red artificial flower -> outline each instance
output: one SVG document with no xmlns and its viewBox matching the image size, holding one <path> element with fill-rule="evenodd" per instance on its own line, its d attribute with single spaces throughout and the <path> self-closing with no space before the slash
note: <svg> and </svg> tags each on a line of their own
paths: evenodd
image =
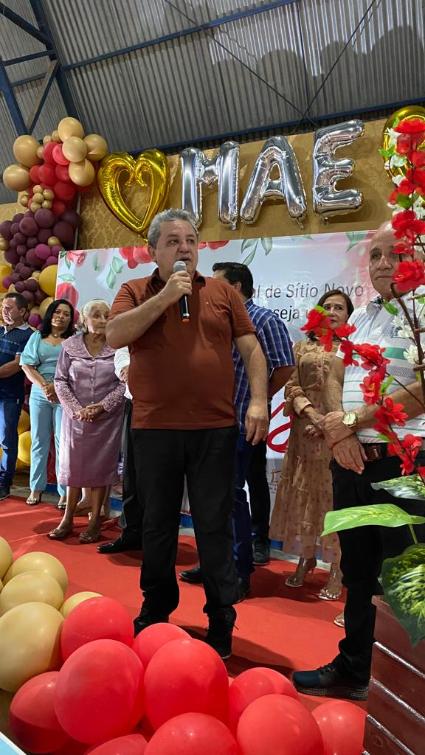
<svg viewBox="0 0 425 755">
<path fill-rule="evenodd" d="M 388 445 L 388 452 L 393 455 L 397 455 L 402 461 L 401 470 L 402 468 L 402 474 L 411 474 L 414 470 L 415 466 L 414 462 L 422 446 L 422 438 L 408 433 L 401 441 L 397 439 L 397 441 Z"/>
<path fill-rule="evenodd" d="M 417 168 L 413 169 L 410 169 L 407 173 L 408 182 L 411 182 L 414 191 L 418 194 L 424 194 L 425 190 L 425 170 Z M 413 193 L 412 191 L 408 193 Z"/>
<path fill-rule="evenodd" d="M 413 143 L 413 138 L 409 135 L 405 135 L 403 134 L 398 137 L 395 147 L 395 151 L 400 155 L 407 155 L 410 160 L 412 152 L 417 145 Z"/>
<path fill-rule="evenodd" d="M 397 254 L 413 256 L 415 252 L 414 243 L 407 241 L 400 241 L 393 247 L 392 251 Z"/>
<path fill-rule="evenodd" d="M 334 330 L 334 334 L 339 338 L 343 339 L 349 337 L 352 333 L 356 331 L 356 327 L 347 323 L 343 323 L 343 324 L 339 326 Z"/>
<path fill-rule="evenodd" d="M 390 196 L 390 203 L 394 203 L 398 201 L 397 200 L 399 194 L 407 196 L 411 194 L 415 191 L 415 184 L 410 180 L 406 176 L 401 182 L 393 192 Z"/>
<path fill-rule="evenodd" d="M 425 167 L 425 151 L 423 150 L 419 150 L 417 151 L 413 151 L 411 155 L 411 161 L 414 167 L 417 168 L 421 168 Z"/>
<path fill-rule="evenodd" d="M 406 134 L 415 136 L 417 135 L 425 139 L 425 120 L 421 118 L 406 118 L 401 121 L 394 129 L 397 133 L 402 134 Z"/>
<path fill-rule="evenodd" d="M 327 314 L 320 309 L 315 307 L 307 313 L 307 320 L 305 324 L 301 329 L 302 331 L 309 332 L 313 332 L 317 334 L 316 331 L 329 328 L 329 319 Z"/>
<path fill-rule="evenodd" d="M 415 212 L 412 210 L 405 210 L 395 214 L 392 219 L 392 227 L 394 231 L 394 235 L 398 238 L 407 237 L 410 241 L 415 241 L 417 235 L 422 235 L 425 231 L 425 221 L 422 221 L 416 218 Z"/>
<path fill-rule="evenodd" d="M 404 411 L 404 404 L 394 402 L 390 397 L 385 397 L 382 404 L 375 413 L 376 425 L 373 427 L 380 432 L 384 428 L 384 433 L 391 424 L 404 425 L 409 416 Z"/>
<path fill-rule="evenodd" d="M 365 403 L 369 405 L 377 404 L 382 395 L 380 393 L 383 377 L 378 371 L 373 371 L 368 375 L 366 376 L 360 385 Z"/>
<path fill-rule="evenodd" d="M 333 330 L 330 328 L 325 328 L 319 336 L 319 340 L 320 344 L 324 347 L 325 351 L 330 352 L 333 346 Z"/>
<path fill-rule="evenodd" d="M 391 361 L 384 356 L 385 349 L 379 346 L 366 343 L 361 344 L 355 344 L 354 348 L 356 352 L 362 360 L 361 365 L 364 370 L 378 370 L 385 374 L 385 365 Z"/>
<path fill-rule="evenodd" d="M 425 284 L 425 266 L 423 261 L 419 260 L 402 260 L 398 265 L 393 276 L 393 280 L 397 287 L 400 293 L 411 291 Z"/>
<path fill-rule="evenodd" d="M 343 355 L 343 362 L 345 366 L 353 365 L 358 366 L 359 362 L 353 358 L 353 354 L 355 351 L 355 344 L 348 340 L 343 340 L 340 345 L 340 349 Z"/>
</svg>

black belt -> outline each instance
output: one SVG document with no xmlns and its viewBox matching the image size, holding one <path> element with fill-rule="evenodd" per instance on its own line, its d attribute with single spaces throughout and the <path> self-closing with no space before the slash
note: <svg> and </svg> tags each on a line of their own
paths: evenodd
<svg viewBox="0 0 425 755">
<path fill-rule="evenodd" d="M 388 452 L 388 443 L 362 443 L 362 446 L 365 452 L 367 462 L 368 461 L 374 461 L 382 459 L 393 455 Z"/>
</svg>

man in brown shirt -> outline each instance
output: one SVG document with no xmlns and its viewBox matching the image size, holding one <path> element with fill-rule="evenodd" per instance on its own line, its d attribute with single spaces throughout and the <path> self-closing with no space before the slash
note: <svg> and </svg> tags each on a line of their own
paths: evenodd
<svg viewBox="0 0 425 755">
<path fill-rule="evenodd" d="M 232 549 L 231 519 L 237 428 L 233 401 L 234 375 L 232 343 L 238 348 L 244 361 L 250 382 L 251 399 L 246 416 L 247 440 L 255 444 L 266 437 L 268 428 L 266 361 L 245 307 L 235 291 L 224 282 L 200 275 L 196 269 L 198 258 L 198 234 L 190 215 L 183 210 L 167 210 L 155 217 L 147 234 L 150 252 L 158 267 L 151 276 L 125 283 L 114 301 L 107 330 L 107 341 L 114 349 L 128 344 L 130 352 L 129 388 L 133 396 L 133 442 L 139 490 L 144 502 L 142 587 L 144 600 L 140 614 L 135 620 L 136 634 L 150 624 L 166 620 L 178 604 L 179 592 L 175 572 L 180 507 L 185 476 L 207 598 L 204 610 L 209 618 L 207 641 L 224 657 L 230 657 L 232 632 L 236 614 L 232 604 L 239 598 Z M 191 320 L 183 322 L 180 315 L 179 300 L 188 295 Z M 185 261 L 187 271 L 173 272 L 175 261 Z"/>
</svg>

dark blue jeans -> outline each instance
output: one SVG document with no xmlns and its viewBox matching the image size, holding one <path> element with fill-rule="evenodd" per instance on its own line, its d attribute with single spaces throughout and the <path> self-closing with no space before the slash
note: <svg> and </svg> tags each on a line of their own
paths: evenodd
<svg viewBox="0 0 425 755">
<path fill-rule="evenodd" d="M 0 446 L 2 449 L 2 454 L 0 462 L 0 487 L 10 488 L 15 472 L 18 449 L 18 434 L 17 429 L 23 401 L 19 399 L 0 399 Z"/>
<path fill-rule="evenodd" d="M 240 432 L 238 438 L 236 454 L 235 485 L 234 503 L 232 517 L 234 543 L 233 550 L 238 576 L 247 579 L 254 570 L 252 548 L 251 523 L 251 518 L 250 509 L 245 489 L 245 485 L 247 478 L 248 470 L 253 453 L 254 447 L 246 441 L 246 437 L 244 433 Z"/>
</svg>

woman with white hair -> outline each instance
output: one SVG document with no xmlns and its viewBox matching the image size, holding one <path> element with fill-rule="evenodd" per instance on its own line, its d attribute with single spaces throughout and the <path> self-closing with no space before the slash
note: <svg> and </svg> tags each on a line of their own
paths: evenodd
<svg viewBox="0 0 425 755">
<path fill-rule="evenodd" d="M 57 365 L 54 383 L 56 393 L 63 408 L 59 461 L 59 482 L 67 487 L 67 499 L 65 513 L 58 527 L 49 533 L 50 539 L 63 540 L 72 533 L 74 516 L 81 488 L 89 488 L 92 512 L 88 527 L 79 536 L 80 543 L 93 543 L 100 539 L 100 508 L 108 497 L 110 488 L 119 479 L 117 474 L 123 414 L 125 385 L 116 377 L 114 367 L 114 350 L 106 344 L 105 331 L 110 308 L 104 300 L 95 299 L 86 303 L 82 309 L 82 332 L 68 339 L 63 346 Z"/>
</svg>

